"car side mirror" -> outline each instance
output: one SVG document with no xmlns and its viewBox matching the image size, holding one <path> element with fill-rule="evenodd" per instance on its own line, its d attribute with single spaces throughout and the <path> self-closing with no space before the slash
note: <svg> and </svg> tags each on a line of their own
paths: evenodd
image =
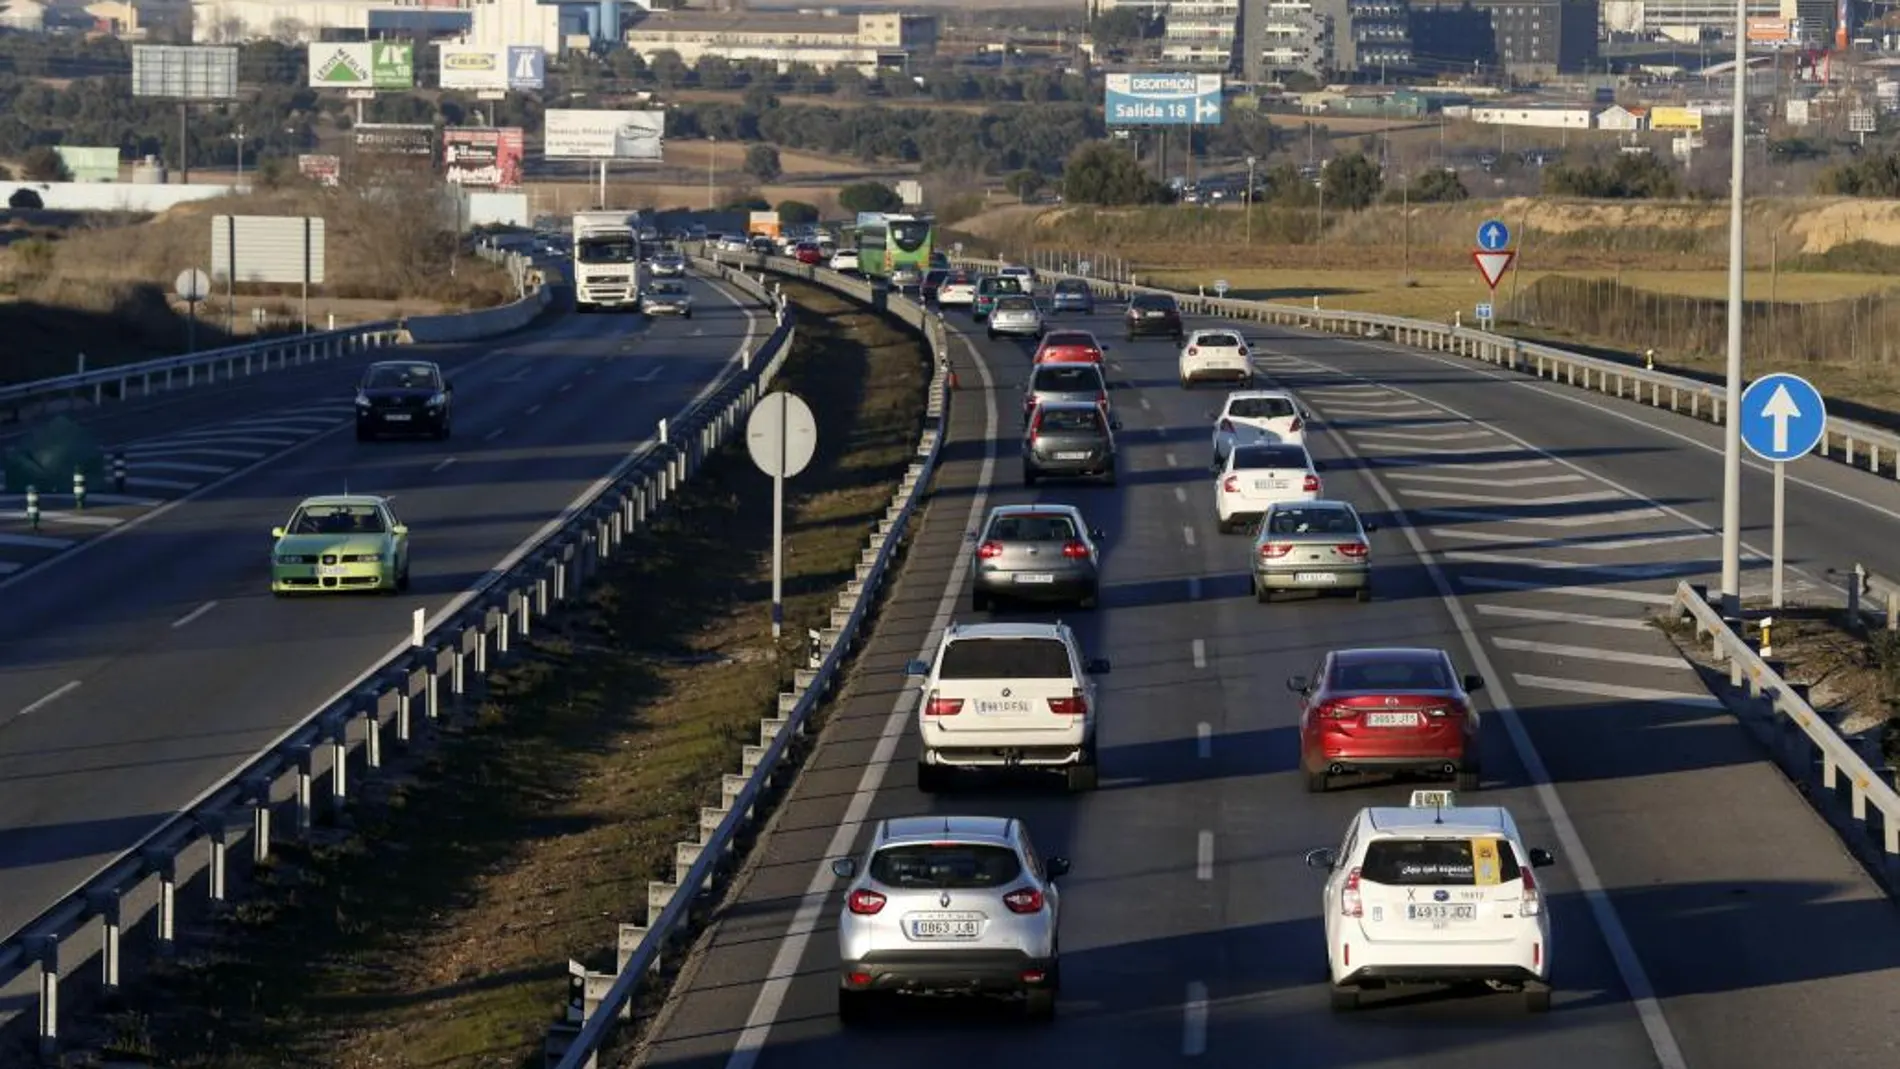
<svg viewBox="0 0 1900 1069">
<path fill-rule="evenodd" d="M 1106 537 L 1103 531 L 1098 528 L 1089 528 L 1089 534 L 1092 539 L 1101 540 Z"/>
<path fill-rule="evenodd" d="M 1123 423 L 1118 419 L 1114 419 L 1110 421 L 1110 430 L 1119 430 L 1123 429 Z"/>
<path fill-rule="evenodd" d="M 1530 864 L 1534 868 L 1548 867 L 1555 864 L 1555 858 L 1551 852 L 1542 848 L 1533 848 L 1528 851 Z"/>
<path fill-rule="evenodd" d="M 410 530 L 403 524 L 395 524 L 391 529 L 392 534 L 398 537 L 406 537 Z"/>
<path fill-rule="evenodd" d="M 1107 674 L 1111 672 L 1111 662 L 1105 658 L 1095 658 L 1087 661 L 1084 667 L 1086 672 L 1093 675 Z"/>
<path fill-rule="evenodd" d="M 849 858 L 841 858 L 831 861 L 831 869 L 834 875 L 841 879 L 851 879 L 856 875 L 857 865 L 855 859 Z"/>
<path fill-rule="evenodd" d="M 1476 674 L 1463 676 L 1463 689 L 1468 693 L 1474 693 L 1484 689 L 1485 685 L 1484 679 Z"/>
<path fill-rule="evenodd" d="M 1049 878 L 1053 880 L 1067 875 L 1071 870 L 1071 863 L 1069 859 L 1062 857 L 1051 857 L 1045 861 L 1045 869 Z"/>
<path fill-rule="evenodd" d="M 905 674 L 911 677 L 926 677 L 929 673 L 929 666 L 924 660 L 911 660 L 906 663 Z"/>
<path fill-rule="evenodd" d="M 1311 868 L 1322 869 L 1330 871 L 1337 866 L 1337 851 L 1332 848 L 1319 848 L 1307 852 L 1304 856 L 1304 863 Z"/>
<path fill-rule="evenodd" d="M 1219 418 L 1219 413 L 1215 410 L 1207 410 L 1205 414 L 1205 418 L 1211 420 Z"/>
<path fill-rule="evenodd" d="M 1100 350 L 1105 353 L 1113 350 L 1113 346 L 1110 344 L 1104 343 L 1099 345 Z"/>
<path fill-rule="evenodd" d="M 1286 682 L 1287 689 L 1292 692 L 1303 693 L 1309 689 L 1310 681 L 1308 677 L 1301 675 L 1289 676 Z"/>
<path fill-rule="evenodd" d="M 271 537 L 275 540 L 279 540 L 285 537 L 286 532 L 284 527 L 274 527 L 271 532 Z"/>
<path fill-rule="evenodd" d="M 1363 529 L 1367 534 L 1375 532 L 1379 529 L 1377 524 L 1368 523 L 1363 525 Z"/>
</svg>

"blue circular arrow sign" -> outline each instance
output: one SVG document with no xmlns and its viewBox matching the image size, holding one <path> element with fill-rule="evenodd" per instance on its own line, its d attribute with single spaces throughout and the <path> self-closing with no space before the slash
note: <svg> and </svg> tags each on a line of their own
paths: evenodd
<svg viewBox="0 0 1900 1069">
<path fill-rule="evenodd" d="M 1740 400 L 1739 431 L 1745 447 L 1764 460 L 1782 462 L 1806 455 L 1820 443 L 1826 428 L 1825 401 L 1817 389 L 1805 379 L 1792 374 L 1776 373 L 1755 380 L 1743 393 Z"/>
<path fill-rule="evenodd" d="M 1481 251 L 1496 252 L 1507 250 L 1510 244 L 1511 233 L 1508 227 L 1500 220 L 1492 219 L 1482 223 L 1477 230 L 1477 245 Z"/>
</svg>

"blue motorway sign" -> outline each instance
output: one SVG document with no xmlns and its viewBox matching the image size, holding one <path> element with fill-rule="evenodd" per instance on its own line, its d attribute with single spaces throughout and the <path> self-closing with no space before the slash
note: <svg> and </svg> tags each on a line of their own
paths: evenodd
<svg viewBox="0 0 1900 1069">
<path fill-rule="evenodd" d="M 529 46 L 508 46 L 506 55 L 509 89 L 517 91 L 545 89 L 546 73 L 546 56 L 541 48 Z"/>
<path fill-rule="evenodd" d="M 1105 116 L 1108 125 L 1218 125 L 1222 122 L 1223 77 L 1218 74 L 1167 74 L 1111 73 L 1106 76 Z"/>
<path fill-rule="evenodd" d="M 1475 308 L 1476 316 L 1480 321 L 1488 321 L 1493 319 L 1493 305 L 1489 303 L 1478 303 Z"/>
<path fill-rule="evenodd" d="M 1490 252 L 1499 252 L 1508 249 L 1511 237 L 1510 229 L 1500 220 L 1492 219 L 1484 222 L 1479 226 L 1477 233 L 1477 245 L 1480 250 Z"/>
<path fill-rule="evenodd" d="M 1762 459 L 1775 462 L 1787 461 L 1808 454 L 1821 441 L 1826 425 L 1825 402 L 1818 390 L 1805 379 L 1791 374 L 1778 373 L 1765 376 L 1751 383 L 1743 393 L 1740 402 L 1739 429 L 1744 445 Z"/>
</svg>

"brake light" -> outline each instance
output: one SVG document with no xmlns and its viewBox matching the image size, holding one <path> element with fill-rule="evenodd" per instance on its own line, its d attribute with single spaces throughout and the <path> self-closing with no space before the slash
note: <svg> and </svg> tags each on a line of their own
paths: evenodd
<svg viewBox="0 0 1900 1069">
<path fill-rule="evenodd" d="M 1361 868 L 1355 867 L 1348 872 L 1341 894 L 1341 912 L 1343 916 L 1354 918 L 1363 918 L 1363 906 L 1360 888 Z"/>
<path fill-rule="evenodd" d="M 1230 433 L 1234 431 L 1234 426 L 1230 418 L 1221 418 L 1218 429 L 1223 432 Z"/>
<path fill-rule="evenodd" d="M 1525 867 L 1520 873 L 1522 884 L 1522 896 L 1520 910 L 1521 916 L 1536 916 L 1541 914 L 1541 895 L 1531 870 Z"/>
<path fill-rule="evenodd" d="M 1005 905 L 1011 912 L 1019 914 L 1032 914 L 1040 912 L 1044 907 L 1044 895 L 1037 889 L 1025 888 L 1006 894 L 1003 898 Z"/>
<path fill-rule="evenodd" d="M 1190 346 L 1187 350 L 1187 355 L 1192 356 L 1198 355 L 1198 347 Z"/>
<path fill-rule="evenodd" d="M 1086 559 L 1089 555 L 1089 550 L 1086 544 L 1076 539 L 1065 544 L 1062 551 L 1063 556 L 1067 559 Z"/>
<path fill-rule="evenodd" d="M 1319 493 L 1321 490 L 1321 483 L 1319 477 L 1315 474 L 1307 474 L 1303 482 L 1302 491 L 1308 493 Z"/>
<path fill-rule="evenodd" d="M 1290 424 L 1288 433 L 1295 433 L 1301 431 L 1304 423 L 1300 417 L 1295 416 Z"/>
<path fill-rule="evenodd" d="M 937 697 L 934 691 L 927 700 L 924 711 L 927 716 L 948 716 L 958 714 L 964 703 L 962 699 L 945 699 Z"/>
<path fill-rule="evenodd" d="M 1333 701 L 1329 700 L 1320 704 L 1316 710 L 1316 715 L 1330 719 L 1345 719 L 1353 717 L 1356 713 L 1354 709 L 1341 701 Z"/>
<path fill-rule="evenodd" d="M 1269 543 L 1261 544 L 1259 552 L 1261 557 L 1269 559 L 1279 558 L 1288 554 L 1293 547 L 1290 543 Z"/>
<path fill-rule="evenodd" d="M 1237 476 L 1229 475 L 1223 480 L 1222 487 L 1223 491 L 1229 493 L 1235 493 L 1239 491 Z"/>
<path fill-rule="evenodd" d="M 1368 551 L 1366 546 L 1360 542 L 1335 545 L 1335 550 L 1343 556 L 1355 558 L 1364 558 Z"/>
<path fill-rule="evenodd" d="M 981 559 L 993 559 L 1003 554 L 1003 547 L 1001 543 L 994 541 L 987 541 L 979 547 L 978 554 Z"/>
<path fill-rule="evenodd" d="M 1071 696 L 1066 698 L 1050 698 L 1046 699 L 1051 713 L 1058 715 L 1081 716 L 1086 715 L 1088 711 L 1087 697 L 1081 689 L 1072 690 Z"/>
<path fill-rule="evenodd" d="M 1095 402 L 1100 406 L 1107 407 L 1109 400 L 1105 392 L 1099 392 Z"/>
<path fill-rule="evenodd" d="M 853 891 L 848 900 L 848 908 L 853 914 L 869 916 L 879 913 L 886 903 L 886 897 L 876 892 L 865 890 Z"/>
</svg>

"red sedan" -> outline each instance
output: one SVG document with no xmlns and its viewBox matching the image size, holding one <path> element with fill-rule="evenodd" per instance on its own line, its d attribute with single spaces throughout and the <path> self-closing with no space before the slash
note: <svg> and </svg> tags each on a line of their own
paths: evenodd
<svg viewBox="0 0 1900 1069">
<path fill-rule="evenodd" d="M 1085 331 L 1054 331 L 1045 335 L 1034 356 L 1033 364 L 1056 363 L 1103 363 L 1106 346 L 1098 342 L 1093 334 Z"/>
<path fill-rule="evenodd" d="M 1317 677 L 1294 676 L 1287 681 L 1289 689 L 1300 695 L 1301 764 L 1309 792 L 1325 792 L 1335 777 L 1356 774 L 1410 773 L 1454 778 L 1457 791 L 1475 791 L 1480 785 L 1480 718 L 1469 697 L 1485 685 L 1481 677 L 1467 674 L 1461 680 L 1444 650 L 1425 648 L 1369 648 L 1332 651 L 1323 658 Z"/>
<path fill-rule="evenodd" d="M 802 242 L 794 247 L 793 254 L 795 259 L 802 264 L 819 265 L 825 261 L 821 247 L 817 243 L 809 242 Z"/>
</svg>

